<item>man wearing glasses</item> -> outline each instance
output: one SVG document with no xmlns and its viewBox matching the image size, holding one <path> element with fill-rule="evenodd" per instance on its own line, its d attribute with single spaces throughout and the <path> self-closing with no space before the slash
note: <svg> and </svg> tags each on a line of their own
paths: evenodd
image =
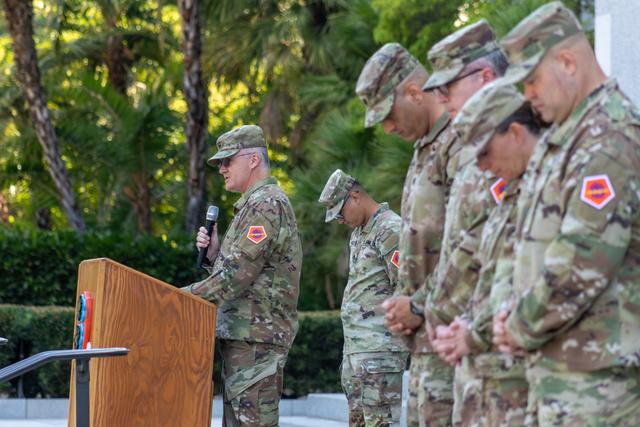
<svg viewBox="0 0 640 427">
<path fill-rule="evenodd" d="M 392 211 L 386 203 L 378 204 L 355 179 L 338 169 L 329 178 L 318 201 L 327 208 L 326 222 L 336 220 L 353 228 L 349 244 L 350 253 L 348 282 L 344 292 L 341 311 L 344 335 L 344 345 L 341 377 L 349 408 L 349 425 L 355 427 L 374 426 L 387 426 L 400 420 L 402 397 L 402 377 L 408 353 L 401 338 L 392 336 L 385 328 L 381 303 L 394 293 L 398 284 L 398 267 L 399 263 L 398 240 L 401 218 Z"/>
<path fill-rule="evenodd" d="M 462 145 L 461 151 L 457 156 L 458 167 L 448 196 L 445 214 L 444 232 L 438 265 L 434 273 L 428 276 L 422 289 L 411 298 L 415 306 L 424 306 L 424 314 L 431 338 L 435 338 L 435 330 L 442 331 L 442 338 L 451 336 L 457 325 L 453 325 L 453 330 L 448 327 L 462 313 L 478 279 L 478 266 L 473 256 L 489 211 L 496 203 L 491 197 L 490 187 L 495 184 L 496 179 L 487 180 L 477 166 L 474 157 L 474 141 L 459 141 L 457 145 Z M 422 89 L 433 92 L 449 114 L 453 120 L 466 101 L 482 87 L 503 74 L 507 66 L 506 58 L 495 41 L 495 35 L 487 21 L 481 20 L 450 35 L 433 46 L 428 55 L 434 71 Z M 451 425 L 453 417 L 457 421 L 457 408 L 453 408 L 453 369 L 437 358 L 434 351 L 429 370 L 422 373 L 419 402 L 438 402 L 438 416 L 434 422 L 426 421 L 420 425 Z M 416 313 L 411 320 L 404 314 L 391 311 L 387 315 L 390 331 L 411 334 L 416 328 L 416 320 L 421 324 L 424 320 Z"/>
<path fill-rule="evenodd" d="M 432 371 L 434 364 L 442 364 L 429 345 L 422 316 L 412 314 L 422 312 L 425 295 L 418 296 L 426 278 L 437 267 L 443 234 L 446 202 L 457 166 L 457 160 L 460 147 L 449 125 L 449 116 L 432 91 L 423 92 L 422 87 L 429 78 L 429 73 L 419 61 L 398 43 L 387 43 L 370 57 L 362 69 L 356 85 L 356 93 L 366 107 L 364 127 L 372 127 L 379 123 L 386 134 L 396 135 L 406 141 L 413 143 L 414 151 L 412 160 L 407 170 L 402 194 L 399 245 L 400 256 L 398 276 L 399 284 L 393 297 L 386 300 L 383 305 L 392 320 L 406 322 L 405 329 L 412 329 L 412 320 L 418 329 L 410 335 L 404 337 L 411 354 L 410 359 L 407 410 L 407 427 L 419 427 L 420 423 L 435 424 L 440 417 L 450 421 L 451 393 L 450 387 L 444 394 L 429 393 L 429 400 L 419 401 L 419 390 L 425 387 L 420 382 L 420 378 L 428 378 L 422 372 Z M 411 304 L 414 298 L 420 304 Z"/>
<path fill-rule="evenodd" d="M 217 141 L 218 152 L 207 162 L 213 166 L 218 165 L 228 191 L 242 193 L 242 197 L 234 204 L 235 215 L 220 246 L 215 228 L 211 239 L 203 226 L 199 230 L 196 244 L 198 248 L 208 247 L 209 277 L 183 289 L 218 305 L 217 335 L 222 359 L 222 377 L 224 385 L 224 426 L 277 426 L 279 418 L 279 402 L 283 384 L 283 370 L 289 350 L 298 328 L 297 304 L 302 257 L 302 251 L 294 212 L 288 199 L 270 174 L 267 148 L 262 129 L 256 125 L 239 127 L 220 136 Z"/>
</svg>

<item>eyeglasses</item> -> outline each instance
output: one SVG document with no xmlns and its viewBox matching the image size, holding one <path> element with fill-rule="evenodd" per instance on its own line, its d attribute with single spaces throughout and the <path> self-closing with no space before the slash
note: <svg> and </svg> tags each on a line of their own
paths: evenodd
<svg viewBox="0 0 640 427">
<path fill-rule="evenodd" d="M 342 205 L 342 207 L 340 211 L 336 216 L 336 220 L 342 220 L 344 221 L 345 219 L 342 213 L 343 210 L 346 204 L 349 199 L 350 195 L 350 193 L 348 193 Z"/>
<path fill-rule="evenodd" d="M 440 86 L 434 88 L 434 92 L 444 97 L 449 97 L 450 94 L 449 89 L 454 83 L 472 75 L 482 71 L 484 69 L 480 68 L 459 76 L 455 78 L 447 83 Z"/>
<path fill-rule="evenodd" d="M 225 158 L 221 160 L 219 166 L 228 168 L 230 166 L 231 162 L 234 158 L 245 156 L 247 156 L 255 154 L 256 153 L 247 153 L 243 154 L 239 154 L 229 157 Z"/>
</svg>

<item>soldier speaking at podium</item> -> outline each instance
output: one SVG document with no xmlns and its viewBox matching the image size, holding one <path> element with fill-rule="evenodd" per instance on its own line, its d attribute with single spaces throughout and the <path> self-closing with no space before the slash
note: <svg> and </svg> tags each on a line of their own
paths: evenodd
<svg viewBox="0 0 640 427">
<path fill-rule="evenodd" d="M 294 212 L 287 197 L 270 175 L 267 145 L 261 128 L 253 125 L 239 127 L 220 136 L 217 141 L 218 152 L 207 162 L 212 166 L 219 166 L 227 191 L 242 193 L 242 197 L 234 204 L 234 217 L 220 245 L 215 227 L 210 239 L 203 226 L 198 232 L 196 247 L 207 248 L 209 277 L 182 289 L 218 305 L 217 335 L 222 359 L 222 378 L 224 385 L 224 426 L 278 426 L 279 402 L 283 384 L 283 370 L 289 350 L 298 328 L 297 305 L 302 257 L 302 251 Z"/>
</svg>

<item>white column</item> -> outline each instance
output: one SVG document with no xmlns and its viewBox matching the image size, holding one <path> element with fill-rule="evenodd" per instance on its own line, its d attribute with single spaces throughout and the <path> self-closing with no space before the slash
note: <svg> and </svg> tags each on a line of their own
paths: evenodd
<svg viewBox="0 0 640 427">
<path fill-rule="evenodd" d="M 595 0 L 595 49 L 598 60 L 607 75 L 616 77 L 623 91 L 640 107 L 640 0 Z"/>
</svg>

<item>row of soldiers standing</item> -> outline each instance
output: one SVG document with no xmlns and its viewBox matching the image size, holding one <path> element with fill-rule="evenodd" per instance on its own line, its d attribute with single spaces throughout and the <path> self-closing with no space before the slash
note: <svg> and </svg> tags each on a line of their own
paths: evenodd
<svg viewBox="0 0 640 427">
<path fill-rule="evenodd" d="M 345 343 L 341 377 L 350 408 L 350 425 L 387 425 L 399 421 L 402 375 L 408 350 L 410 354 L 410 377 L 407 422 L 409 426 L 557 426 L 640 426 L 640 156 L 640 114 L 614 81 L 605 76 L 575 15 L 558 1 L 541 6 L 498 42 L 486 20 L 467 26 L 438 42 L 428 53 L 432 74 L 398 43 L 386 44 L 366 62 L 355 89 L 366 107 L 365 127 L 382 124 L 384 131 L 416 143 L 403 190 L 400 216 L 375 201 L 354 178 L 339 170 L 331 175 L 319 199 L 327 208 L 327 221 L 336 219 L 355 228 L 350 239 L 350 272 L 342 306 Z"/>
</svg>

